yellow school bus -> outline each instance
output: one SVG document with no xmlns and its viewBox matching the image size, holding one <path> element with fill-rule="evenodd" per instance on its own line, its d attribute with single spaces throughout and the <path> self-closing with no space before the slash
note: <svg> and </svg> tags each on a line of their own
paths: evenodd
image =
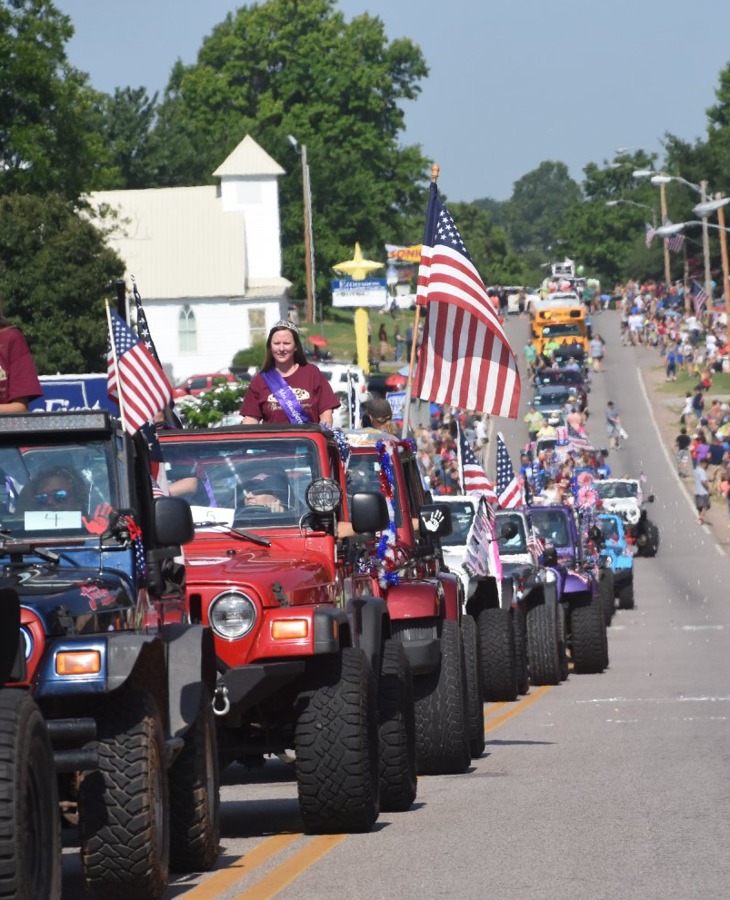
<svg viewBox="0 0 730 900">
<path fill-rule="evenodd" d="M 581 307 L 567 307 L 542 310 L 537 310 L 532 322 L 533 338 L 538 353 L 542 354 L 544 348 L 548 341 L 553 341 L 560 345 L 566 345 L 579 347 L 583 356 L 589 356 L 589 344 L 585 316 L 585 308 Z"/>
</svg>

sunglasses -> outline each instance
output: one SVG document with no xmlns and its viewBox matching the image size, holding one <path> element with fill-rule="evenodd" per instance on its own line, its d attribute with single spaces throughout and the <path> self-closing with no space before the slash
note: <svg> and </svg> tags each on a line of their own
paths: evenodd
<svg viewBox="0 0 730 900">
<path fill-rule="evenodd" d="M 69 491 L 65 489 L 59 489 L 55 491 L 38 493 L 35 496 L 36 502 L 40 504 L 47 504 L 51 500 L 58 502 L 65 500 L 69 495 Z"/>
</svg>

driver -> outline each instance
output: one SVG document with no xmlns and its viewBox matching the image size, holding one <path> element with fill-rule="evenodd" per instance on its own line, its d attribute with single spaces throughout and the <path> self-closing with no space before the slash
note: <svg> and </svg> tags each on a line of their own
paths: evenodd
<svg viewBox="0 0 730 900">
<path fill-rule="evenodd" d="M 57 466 L 43 470 L 24 487 L 19 499 L 19 511 L 52 511 L 87 510 L 86 497 L 88 492 L 83 478 L 73 469 L 63 466 Z"/>
<path fill-rule="evenodd" d="M 291 508 L 291 491 L 287 476 L 283 471 L 267 471 L 253 476 L 244 487 L 244 506 L 265 506 L 272 512 L 284 512 Z"/>
</svg>

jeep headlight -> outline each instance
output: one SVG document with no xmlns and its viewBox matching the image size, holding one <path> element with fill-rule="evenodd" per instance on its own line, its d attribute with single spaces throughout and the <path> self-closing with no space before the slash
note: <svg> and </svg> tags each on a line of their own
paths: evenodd
<svg viewBox="0 0 730 900">
<path fill-rule="evenodd" d="M 208 618 L 214 633 L 226 640 L 233 640 L 241 638 L 250 632 L 256 621 L 257 615 L 256 606 L 248 596 L 239 592 L 231 591 L 221 594 L 213 600 L 209 609 Z"/>
</svg>

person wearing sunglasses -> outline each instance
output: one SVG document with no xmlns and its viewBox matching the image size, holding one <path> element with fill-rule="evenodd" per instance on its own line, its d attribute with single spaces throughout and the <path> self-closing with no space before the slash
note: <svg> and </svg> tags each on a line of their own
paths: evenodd
<svg viewBox="0 0 730 900">
<path fill-rule="evenodd" d="M 84 480 L 77 472 L 67 466 L 56 466 L 42 471 L 26 485 L 21 494 L 19 505 L 20 511 L 37 511 L 52 510 L 57 511 L 80 510 L 86 512 L 87 504 L 85 499 L 88 493 Z"/>
</svg>

